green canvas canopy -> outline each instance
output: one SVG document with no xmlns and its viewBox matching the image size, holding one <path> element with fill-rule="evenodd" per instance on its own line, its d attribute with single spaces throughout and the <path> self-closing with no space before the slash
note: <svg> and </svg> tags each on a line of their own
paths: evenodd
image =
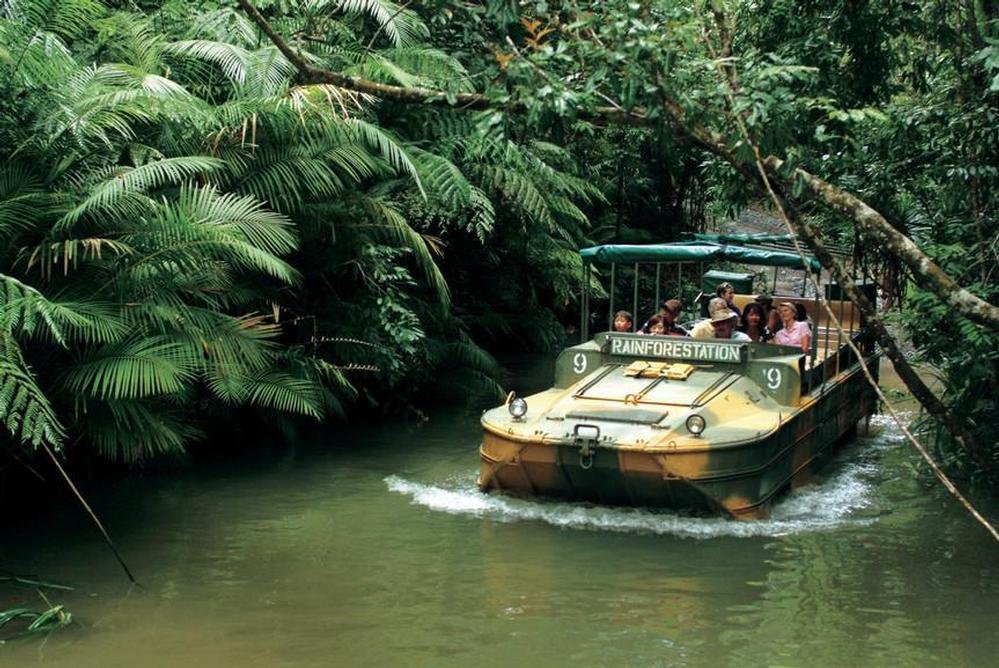
<svg viewBox="0 0 999 668">
<path fill-rule="evenodd" d="M 691 235 L 692 240 L 696 242 L 752 244 L 785 243 L 790 244 L 792 239 L 790 235 L 785 233 L 740 233 L 718 234 L 695 233 Z"/>
<path fill-rule="evenodd" d="M 643 263 L 732 261 L 749 265 L 783 267 L 798 269 L 805 269 L 800 257 L 795 253 L 784 251 L 754 248 L 701 241 L 691 242 L 640 245 L 604 245 L 585 248 L 579 251 L 585 264 Z M 808 268 L 817 273 L 822 268 L 814 257 L 806 256 L 808 260 Z"/>
</svg>

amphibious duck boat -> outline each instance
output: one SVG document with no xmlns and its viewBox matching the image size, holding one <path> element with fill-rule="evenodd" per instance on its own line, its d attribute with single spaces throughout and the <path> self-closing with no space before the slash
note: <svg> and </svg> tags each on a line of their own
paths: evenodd
<svg viewBox="0 0 999 668">
<path fill-rule="evenodd" d="M 795 348 L 771 344 L 605 332 L 588 339 L 590 271 L 594 265 L 610 265 L 612 277 L 619 263 L 635 273 L 635 311 L 642 265 L 654 265 L 658 289 L 664 263 L 729 262 L 821 272 L 811 257 L 804 266 L 798 254 L 774 249 L 700 241 L 691 243 L 644 246 L 605 246 L 583 249 L 582 344 L 565 349 L 557 359 L 554 387 L 524 398 L 508 398 L 507 404 L 484 412 L 479 486 L 483 491 L 502 490 L 520 494 L 563 497 L 609 504 L 659 506 L 722 513 L 739 518 L 765 517 L 775 496 L 802 483 L 829 458 L 838 442 L 854 432 L 857 422 L 876 411 L 876 398 L 846 340 L 851 339 L 876 375 L 875 349 L 854 305 L 840 296 L 836 286 L 826 286 L 825 298 L 841 325 L 836 328 L 816 298 L 775 296 L 773 300 L 804 304 L 814 326 L 810 356 Z M 736 304 L 753 301 L 755 294 L 736 294 Z M 610 313 L 615 312 L 611 290 Z"/>
</svg>

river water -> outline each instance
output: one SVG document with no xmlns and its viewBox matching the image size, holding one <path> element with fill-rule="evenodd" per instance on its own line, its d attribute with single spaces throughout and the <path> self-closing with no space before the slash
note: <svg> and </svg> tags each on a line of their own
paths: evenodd
<svg viewBox="0 0 999 668">
<path fill-rule="evenodd" d="M 770 520 L 746 523 L 629 509 L 484 496 L 474 489 L 479 432 L 477 416 L 467 410 L 435 415 L 428 424 L 335 428 L 295 447 L 173 475 L 128 480 L 91 493 L 93 502 L 143 587 L 132 588 L 78 508 L 58 504 L 31 523 L 5 528 L 0 550 L 0 570 L 72 584 L 74 591 L 46 593 L 74 613 L 74 624 L 44 637 L 21 638 L 0 646 L 0 666 L 505 666 L 529 663 L 542 666 L 995 666 L 999 655 L 999 548 L 943 491 L 920 473 L 916 459 L 887 418 L 875 417 L 870 433 L 844 449 L 820 481 L 779 502 Z M 0 610 L 23 604 L 36 609 L 46 608 L 35 591 L 0 583 Z M 523 368 L 511 385 L 532 390 L 549 383 L 551 368 L 544 363 Z"/>
</svg>

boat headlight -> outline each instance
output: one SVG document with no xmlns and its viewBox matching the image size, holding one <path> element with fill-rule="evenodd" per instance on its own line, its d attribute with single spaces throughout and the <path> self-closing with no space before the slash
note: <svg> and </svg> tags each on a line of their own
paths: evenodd
<svg viewBox="0 0 999 668">
<path fill-rule="evenodd" d="M 526 414 L 528 410 L 528 405 L 525 399 L 517 397 L 508 402 L 508 408 L 509 412 L 513 418 L 518 420 L 523 418 Z"/>
<path fill-rule="evenodd" d="M 698 414 L 693 414 L 688 417 L 686 421 L 686 427 L 690 433 L 696 436 L 700 435 L 704 430 L 706 426 L 706 422 L 702 416 Z"/>
</svg>

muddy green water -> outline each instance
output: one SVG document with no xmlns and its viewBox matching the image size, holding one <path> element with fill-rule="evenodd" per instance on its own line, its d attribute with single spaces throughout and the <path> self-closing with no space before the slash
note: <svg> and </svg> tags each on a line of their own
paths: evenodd
<svg viewBox="0 0 999 668">
<path fill-rule="evenodd" d="M 71 610 L 77 623 L 43 638 L 22 639 L 0 646 L 2 666 L 502 666 L 989 666 L 999 662 L 999 548 L 942 490 L 917 474 L 913 455 L 886 419 L 876 419 L 870 435 L 847 447 L 819 483 L 781 501 L 770 520 L 752 523 L 625 509 L 482 496 L 474 488 L 479 430 L 475 413 L 437 414 L 430 424 L 339 429 L 283 452 L 174 475 L 126 481 L 92 493 L 92 500 L 144 587 L 130 588 L 95 533 L 75 507 L 58 506 L 33 523 L 5 528 L 0 546 L 0 571 L 33 574 L 74 585 L 76 591 L 48 593 Z M 35 592 L 0 584 L 0 609 L 19 604 L 42 607 Z M 543 363 L 513 385 L 540 387 L 551 377 Z"/>
</svg>

